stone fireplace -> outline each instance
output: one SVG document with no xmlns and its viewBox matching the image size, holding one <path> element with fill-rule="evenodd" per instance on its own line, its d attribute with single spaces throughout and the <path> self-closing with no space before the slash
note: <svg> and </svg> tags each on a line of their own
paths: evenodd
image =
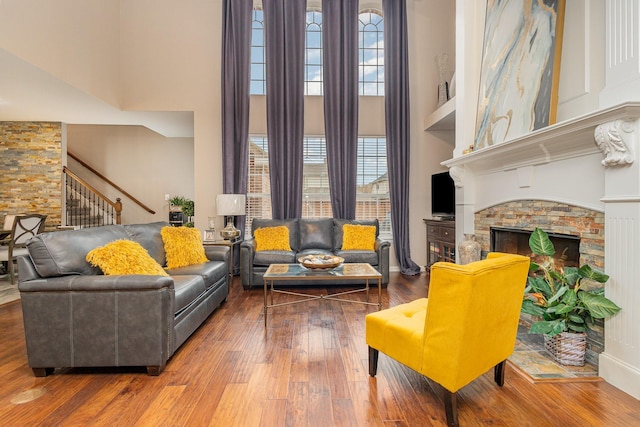
<svg viewBox="0 0 640 427">
<path fill-rule="evenodd" d="M 604 334 L 590 336 L 591 360 L 597 359 L 600 377 L 640 399 L 640 309 L 640 295 L 638 281 L 640 268 L 640 103 L 623 104 L 559 123 L 510 141 L 458 156 L 445 162 L 456 185 L 456 241 L 461 242 L 464 234 L 474 234 L 485 252 L 491 249 L 491 228 L 501 228 L 532 231 L 538 226 L 548 232 L 573 236 L 579 239 L 579 264 L 587 263 L 611 276 L 605 287 L 605 295 L 623 308 L 620 312 L 604 322 Z"/>
<path fill-rule="evenodd" d="M 540 200 L 519 200 L 502 203 L 476 212 L 474 217 L 476 240 L 480 242 L 483 251 L 498 251 L 530 256 L 528 241 L 530 233 L 536 228 L 540 228 L 548 232 L 556 250 L 556 265 L 577 266 L 588 264 L 597 269 L 604 270 L 604 213 L 570 204 Z M 604 336 L 603 321 L 595 324 L 592 330 L 588 330 L 587 361 L 598 366 L 598 354 L 604 350 Z M 523 314 L 520 319 L 528 324 L 533 320 L 529 315 Z"/>
</svg>

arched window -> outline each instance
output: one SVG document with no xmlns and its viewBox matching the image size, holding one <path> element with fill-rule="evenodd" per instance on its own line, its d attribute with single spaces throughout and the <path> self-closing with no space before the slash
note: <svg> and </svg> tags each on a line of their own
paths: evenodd
<svg viewBox="0 0 640 427">
<path fill-rule="evenodd" d="M 266 75 L 264 29 L 264 18 L 262 9 L 254 9 L 252 16 L 251 51 L 250 95 L 266 95 Z"/>
<path fill-rule="evenodd" d="M 384 96 L 384 59 L 383 16 L 377 11 L 369 10 L 359 14 L 359 95 L 364 96 Z"/>
<path fill-rule="evenodd" d="M 305 80 L 304 95 L 323 95 L 323 68 L 322 35 L 322 15 L 321 11 L 311 10 L 306 13 L 305 50 Z"/>
</svg>

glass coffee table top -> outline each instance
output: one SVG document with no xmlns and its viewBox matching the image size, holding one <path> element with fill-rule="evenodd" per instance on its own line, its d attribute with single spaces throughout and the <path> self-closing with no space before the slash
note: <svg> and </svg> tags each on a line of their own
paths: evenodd
<svg viewBox="0 0 640 427">
<path fill-rule="evenodd" d="M 288 279 L 293 280 L 298 279 L 303 280 L 307 278 L 311 280 L 324 279 L 330 280 L 332 278 L 341 279 L 375 279 L 382 276 L 377 270 L 369 264 L 365 263 L 344 263 L 339 266 L 331 269 L 313 268 L 309 268 L 305 267 L 300 264 L 271 264 L 263 276 L 265 279 L 284 280 Z"/>
<path fill-rule="evenodd" d="M 368 263 L 345 263 L 332 269 L 310 268 L 305 267 L 300 264 L 271 264 L 263 275 L 264 287 L 264 316 L 266 329 L 268 309 L 279 306 L 294 304 L 320 299 L 324 299 L 352 303 L 375 305 L 381 310 L 381 283 L 382 275 Z M 313 295 L 291 291 L 291 288 L 298 282 L 302 283 L 309 280 L 318 281 L 326 281 L 329 286 L 332 281 L 339 281 L 342 286 L 359 286 L 359 284 L 350 285 L 348 281 L 365 281 L 364 287 L 330 294 Z M 369 302 L 369 280 L 377 280 L 378 292 L 378 303 Z M 302 297 L 297 300 L 278 303 L 274 303 L 273 293 L 287 294 Z M 366 291 L 366 301 L 340 298 L 344 295 Z M 287 282 L 288 289 L 276 289 L 275 281 L 279 283 Z"/>
</svg>

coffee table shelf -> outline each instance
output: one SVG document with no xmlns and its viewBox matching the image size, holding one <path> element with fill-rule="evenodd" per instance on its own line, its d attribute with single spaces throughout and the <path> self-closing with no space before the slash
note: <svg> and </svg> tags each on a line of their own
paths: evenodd
<svg viewBox="0 0 640 427">
<path fill-rule="evenodd" d="M 309 269 L 299 264 L 271 264 L 263 276 L 264 286 L 264 309 L 265 329 L 267 325 L 268 309 L 275 307 L 305 302 L 314 300 L 323 299 L 377 306 L 379 311 L 381 307 L 381 283 L 382 275 L 368 263 L 346 263 L 332 269 Z M 301 283 L 307 281 L 325 281 L 329 284 L 333 281 L 347 282 L 365 280 L 365 286 L 361 288 L 329 294 L 311 295 L 288 290 L 275 288 L 275 282 L 296 282 Z M 273 303 L 273 293 L 287 294 L 302 297 L 302 299 L 280 303 Z M 369 289 L 370 280 L 376 280 L 378 289 L 378 303 L 369 302 Z M 342 298 L 343 295 L 366 291 L 366 301 L 360 301 Z"/>
</svg>

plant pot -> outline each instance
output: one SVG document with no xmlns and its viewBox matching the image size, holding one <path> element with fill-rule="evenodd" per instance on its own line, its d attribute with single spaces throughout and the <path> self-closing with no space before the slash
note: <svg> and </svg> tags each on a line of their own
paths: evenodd
<svg viewBox="0 0 640 427">
<path fill-rule="evenodd" d="M 577 366 L 584 366 L 585 362 L 587 335 L 586 333 L 577 333 L 563 332 L 552 337 L 544 335 L 545 349 L 557 362 L 564 365 Z"/>
</svg>

